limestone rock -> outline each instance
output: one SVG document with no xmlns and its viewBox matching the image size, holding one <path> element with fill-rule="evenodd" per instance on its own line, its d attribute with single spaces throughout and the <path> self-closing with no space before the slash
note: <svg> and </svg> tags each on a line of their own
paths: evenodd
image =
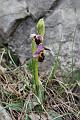
<svg viewBox="0 0 80 120">
<path fill-rule="evenodd" d="M 8 112 L 0 105 L 0 120 L 12 120 Z"/>
<path fill-rule="evenodd" d="M 13 35 L 9 43 L 10 48 L 15 52 L 17 53 L 20 58 L 21 56 L 21 60 L 23 57 L 25 60 L 25 56 L 28 60 L 29 59 L 31 58 L 32 51 L 31 53 L 31 42 L 30 35 L 31 29 L 35 26 L 35 22 L 33 21 L 32 17 L 29 17 L 19 25 Z"/>
<path fill-rule="evenodd" d="M 48 9 L 50 9 L 53 4 L 54 4 L 56 0 L 26 0 L 27 3 L 29 8 L 29 12 L 36 18 L 39 18 L 40 16 L 44 16 L 45 13 L 51 11 Z"/>
<path fill-rule="evenodd" d="M 21 1 L 15 0 L 0 0 L 0 36 L 2 36 L 5 40 L 8 35 L 9 37 L 9 35 L 12 31 L 14 28 L 13 26 L 16 20 L 21 18 L 25 18 L 23 17 L 28 16 L 29 13 L 27 11 L 27 2 L 26 4 L 25 0 L 19 0 Z"/>
<path fill-rule="evenodd" d="M 47 16 L 46 23 L 46 37 L 45 35 L 46 40 L 47 41 L 45 41 L 47 45 L 50 45 L 48 46 L 52 49 L 54 57 L 57 52 L 58 54 L 59 44 L 61 47 L 60 53 L 59 57 L 61 62 L 61 68 L 66 70 L 70 70 L 71 72 L 71 67 L 73 63 L 74 68 L 80 68 L 80 61 L 79 63 L 80 55 L 79 56 L 80 47 L 79 40 L 80 36 L 79 21 L 80 21 L 79 12 L 80 8 L 77 6 L 80 6 L 80 2 L 77 0 L 75 4 L 74 1 L 70 0 L 66 0 L 62 2 L 52 14 L 48 17 Z"/>
</svg>

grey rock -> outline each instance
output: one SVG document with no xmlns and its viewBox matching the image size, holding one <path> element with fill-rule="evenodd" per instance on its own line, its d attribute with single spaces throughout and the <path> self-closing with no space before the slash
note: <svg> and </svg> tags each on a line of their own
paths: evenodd
<svg viewBox="0 0 80 120">
<path fill-rule="evenodd" d="M 31 48 L 31 43 L 30 34 L 35 32 L 35 27 L 37 22 L 39 18 L 44 17 L 46 28 L 46 32 L 44 40 L 44 45 L 50 48 L 52 52 L 46 51 L 46 58 L 45 63 L 47 64 L 42 65 L 43 70 L 44 72 L 47 68 L 49 70 L 54 62 L 54 60 L 58 52 L 59 51 L 59 56 L 61 67 L 64 70 L 65 67 L 65 70 L 71 70 L 71 68 L 72 64 L 73 64 L 75 68 L 80 68 L 80 1 L 78 0 L 74 1 L 76 0 L 25 0 L 26 3 L 25 6 L 29 7 L 28 8 L 29 16 L 20 23 L 15 30 L 12 35 L 8 37 L 9 43 L 8 43 L 11 49 L 16 53 L 17 53 L 20 58 L 28 59 L 29 59 L 32 57 Z M 15 14 L 15 19 L 24 18 L 28 13 L 26 13 L 26 10 L 24 10 L 26 14 L 18 14 L 22 16 L 17 17 Z M 7 32 L 5 31 L 11 30 L 10 26 L 9 25 L 8 27 L 6 27 L 10 29 L 4 29 L 5 34 Z M 16 2 L 20 4 L 19 2 L 24 3 L 23 1 L 19 1 L 15 0 L 14 3 Z M 13 15 L 12 18 L 12 22 L 9 22 L 11 26 L 11 24 L 16 20 L 13 20 Z M 9 21 L 9 17 L 5 16 L 7 17 L 7 22 Z M 59 46 L 61 46 L 61 49 L 59 50 Z M 21 10 L 21 5 L 19 10 Z M 14 7 L 10 7 L 13 9 L 14 9 Z M 6 21 L 4 25 L 5 27 L 6 23 Z M 4 36 L 3 33 L 1 37 Z M 24 6 L 24 4 L 21 4 L 22 5 Z M 8 0 L 9 3 L 10 0 Z M 5 28 L 4 26 L 3 28 Z M 22 60 L 24 59 L 20 59 Z M 44 65 L 44 69 L 43 67 Z M 5 12 L 5 9 L 4 10 Z"/>
<path fill-rule="evenodd" d="M 12 120 L 8 112 L 0 105 L 0 120 Z"/>
<path fill-rule="evenodd" d="M 66 8 L 61 6 L 63 5 L 62 4 L 64 4 L 64 2 L 50 15 L 46 20 L 46 37 L 45 35 L 46 40 L 45 42 L 48 47 L 49 44 L 49 46 L 53 52 L 54 58 L 55 56 L 58 52 L 59 48 L 59 44 L 61 46 L 60 57 L 59 57 L 61 62 L 61 66 L 62 68 L 66 68 L 68 67 L 69 69 L 70 64 L 68 65 L 67 63 L 71 63 L 72 55 L 74 51 L 72 51 L 72 44 L 74 44 L 73 41 L 73 37 L 75 36 L 73 36 L 76 24 L 76 18 L 74 9 L 69 7 L 70 6 L 66 6 Z"/>
<path fill-rule="evenodd" d="M 29 17 L 21 23 L 17 28 L 12 37 L 9 43 L 10 48 L 15 52 L 17 53 L 20 58 L 21 56 L 21 60 L 24 56 L 24 58 L 27 57 L 25 58 L 30 59 L 32 53 L 31 50 L 31 44 L 30 33 L 33 26 L 34 28 L 35 24 L 35 23 L 31 17 Z"/>
<path fill-rule="evenodd" d="M 14 28 L 15 27 L 13 27 L 16 20 L 21 18 L 25 18 L 24 17 L 29 15 L 29 13 L 27 11 L 27 2 L 26 4 L 25 0 L 19 0 L 21 1 L 15 0 L 0 0 L 0 36 L 2 36 L 2 38 L 6 39 L 12 31 Z"/>
<path fill-rule="evenodd" d="M 29 11 L 35 18 L 39 18 L 40 16 L 44 16 L 45 13 L 49 11 L 50 11 L 51 6 L 55 3 L 56 0 L 26 0 L 26 1 L 28 5 Z"/>
<path fill-rule="evenodd" d="M 80 20 L 78 19 L 80 19 L 79 14 L 79 7 L 77 7 L 77 5 L 73 4 L 73 1 L 71 0 L 67 0 L 63 2 L 62 2 L 52 14 L 47 18 L 46 19 L 46 37 L 45 35 L 46 40 L 45 42 L 47 46 L 49 46 L 53 52 L 54 58 L 57 52 L 58 54 L 59 45 L 61 45 L 60 55 L 59 56 L 61 64 L 61 68 L 64 70 L 65 67 L 65 70 L 70 70 L 70 72 L 72 68 L 71 67 L 73 63 L 74 67 L 75 68 L 80 68 L 80 63 L 79 61 L 80 57 L 79 52 L 80 54 L 80 42 L 79 44 L 80 38 L 79 40 L 80 36 L 80 33 L 79 35 L 80 30 L 76 27 L 78 26 L 79 27 L 79 25 L 78 25 Z M 79 2 L 77 1 L 76 1 L 78 5 L 79 6 L 80 6 Z M 56 47 L 55 45 L 56 43 Z"/>
</svg>

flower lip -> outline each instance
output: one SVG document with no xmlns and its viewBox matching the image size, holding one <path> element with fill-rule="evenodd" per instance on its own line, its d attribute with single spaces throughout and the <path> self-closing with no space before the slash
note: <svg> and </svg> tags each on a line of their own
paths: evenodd
<svg viewBox="0 0 80 120">
<path fill-rule="evenodd" d="M 43 50 L 42 53 L 41 51 L 38 57 L 38 62 L 43 62 L 45 58 Z"/>
</svg>

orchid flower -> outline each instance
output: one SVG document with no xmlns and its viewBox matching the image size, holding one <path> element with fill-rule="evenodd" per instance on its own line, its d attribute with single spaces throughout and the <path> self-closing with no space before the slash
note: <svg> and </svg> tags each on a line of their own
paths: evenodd
<svg viewBox="0 0 80 120">
<path fill-rule="evenodd" d="M 35 53 L 33 55 L 34 58 L 38 58 L 38 62 L 43 62 L 45 57 L 44 54 L 44 48 L 42 43 L 40 43 L 37 47 L 37 49 Z"/>
<path fill-rule="evenodd" d="M 38 45 L 43 42 L 43 37 L 40 35 L 35 34 L 31 34 L 31 38 L 34 38 L 36 45 Z"/>
</svg>

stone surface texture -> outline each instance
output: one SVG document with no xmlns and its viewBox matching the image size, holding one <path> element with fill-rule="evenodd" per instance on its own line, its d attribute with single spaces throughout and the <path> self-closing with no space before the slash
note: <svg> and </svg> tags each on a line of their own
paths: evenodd
<svg viewBox="0 0 80 120">
<path fill-rule="evenodd" d="M 11 118 L 4 108 L 0 105 L 0 120 L 13 120 Z"/>
<path fill-rule="evenodd" d="M 4 42 L 8 41 L 8 44 L 11 49 L 21 58 L 24 57 L 22 58 L 30 59 L 31 57 L 31 43 L 30 34 L 33 33 L 34 33 L 35 27 L 36 24 L 39 19 L 43 17 L 45 21 L 46 28 L 46 32 L 44 40 L 44 44 L 51 49 L 51 52 L 47 52 L 46 50 L 46 58 L 45 62 L 41 64 L 43 70 L 49 69 L 54 61 L 55 57 L 59 51 L 59 57 L 61 66 L 61 68 L 66 70 L 73 69 L 71 68 L 72 64 L 73 64 L 75 68 L 80 68 L 80 0 L 0 0 L 0 41 Z M 18 22 L 19 23 L 15 28 L 15 24 Z M 24 19 L 23 19 L 20 21 L 21 18 L 26 18 Z M 7 36 L 7 39 L 5 39 L 5 36 Z M 59 50 L 59 46 L 60 46 L 60 50 Z M 15 21 L 17 20 L 18 18 L 18 21 Z"/>
<path fill-rule="evenodd" d="M 29 15 L 28 11 L 27 10 L 27 2 L 26 4 L 25 0 L 0 0 L 0 34 L 2 38 L 6 40 L 7 36 L 8 38 L 11 32 L 12 32 L 13 28 L 14 25 L 16 20 L 22 18 L 23 18 Z M 1 38 L 0 41 L 1 43 Z"/>
</svg>

